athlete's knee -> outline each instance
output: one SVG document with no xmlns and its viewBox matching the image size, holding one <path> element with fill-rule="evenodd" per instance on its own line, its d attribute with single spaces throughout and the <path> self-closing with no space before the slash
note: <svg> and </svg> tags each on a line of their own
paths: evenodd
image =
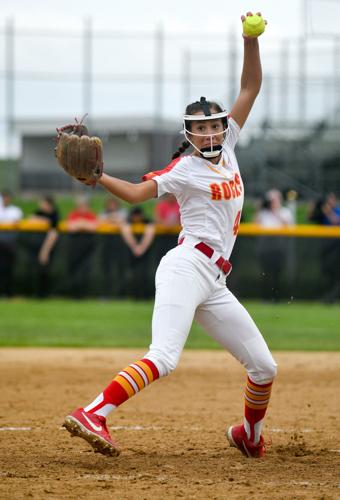
<svg viewBox="0 0 340 500">
<path fill-rule="evenodd" d="M 145 356 L 146 358 L 151 360 L 156 366 L 159 372 L 160 377 L 169 375 L 173 371 L 174 371 L 178 364 L 180 355 L 166 352 L 162 351 L 164 350 L 154 348 L 150 348 L 149 352 Z"/>
<path fill-rule="evenodd" d="M 263 372 L 264 381 L 265 380 L 274 380 L 277 374 L 277 363 L 276 363 L 273 358 L 271 361 L 267 363 Z"/>
<path fill-rule="evenodd" d="M 265 360 L 263 359 L 261 363 L 257 364 L 255 368 L 250 368 L 247 370 L 249 376 L 255 383 L 262 384 L 268 383 L 276 378 L 277 372 L 277 364 L 272 357 Z"/>
</svg>

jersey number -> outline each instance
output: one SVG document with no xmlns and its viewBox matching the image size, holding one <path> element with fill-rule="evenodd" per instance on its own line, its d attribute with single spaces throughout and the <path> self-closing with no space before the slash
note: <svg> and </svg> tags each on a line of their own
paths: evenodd
<svg viewBox="0 0 340 500">
<path fill-rule="evenodd" d="M 237 213 L 234 223 L 233 228 L 233 234 L 236 236 L 238 232 L 240 223 L 241 215 L 241 211 L 240 209 Z"/>
</svg>

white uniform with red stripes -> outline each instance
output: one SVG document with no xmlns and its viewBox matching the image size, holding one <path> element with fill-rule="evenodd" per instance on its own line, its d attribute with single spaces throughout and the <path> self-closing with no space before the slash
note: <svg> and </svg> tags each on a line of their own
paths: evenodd
<svg viewBox="0 0 340 500">
<path fill-rule="evenodd" d="M 182 243 L 167 253 L 161 261 L 156 274 L 156 294 L 152 325 L 152 343 L 146 357 L 154 362 L 160 370 L 160 375 L 166 375 L 176 367 L 191 327 L 193 319 L 197 320 L 209 334 L 243 364 L 252 380 L 260 384 L 273 379 L 276 373 L 276 365 L 260 332 L 247 312 L 225 285 L 226 274 L 215 263 L 220 258 L 229 259 L 236 239 L 244 198 L 244 190 L 234 149 L 240 130 L 236 122 L 230 117 L 220 162 L 216 165 L 198 156 L 186 156 L 174 161 L 170 167 L 152 176 L 158 187 L 158 197 L 166 193 L 174 194 L 180 206 L 182 230 L 178 240 Z M 208 255 L 194 247 L 201 242 L 211 250 Z"/>
</svg>

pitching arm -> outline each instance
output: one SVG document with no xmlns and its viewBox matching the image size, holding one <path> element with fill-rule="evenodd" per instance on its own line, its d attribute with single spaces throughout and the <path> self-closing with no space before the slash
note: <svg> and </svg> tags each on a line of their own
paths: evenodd
<svg viewBox="0 0 340 500">
<path fill-rule="evenodd" d="M 259 47 L 258 38 L 250 38 L 244 37 L 244 56 L 242 73 L 241 78 L 241 86 L 239 95 L 231 110 L 230 115 L 238 124 L 242 128 L 246 121 L 261 87 L 262 81 L 262 71 Z"/>
</svg>

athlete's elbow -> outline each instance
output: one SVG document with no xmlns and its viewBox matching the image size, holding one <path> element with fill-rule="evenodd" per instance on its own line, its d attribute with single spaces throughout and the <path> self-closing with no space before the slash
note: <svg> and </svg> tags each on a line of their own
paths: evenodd
<svg viewBox="0 0 340 500">
<path fill-rule="evenodd" d="M 139 202 L 136 201 L 135 195 L 134 197 L 132 194 L 128 194 L 124 197 L 124 201 L 125 201 L 131 205 L 133 205 Z"/>
<path fill-rule="evenodd" d="M 129 198 L 127 201 L 132 204 L 135 204 L 143 202 L 156 197 L 157 191 L 156 185 L 154 181 L 148 181 L 133 185 L 133 187 L 129 193 Z"/>
<path fill-rule="evenodd" d="M 134 205 L 144 201 L 143 197 L 141 195 L 138 190 L 132 189 L 131 190 L 129 193 L 126 197 L 125 202 L 126 200 L 129 204 Z"/>
</svg>

